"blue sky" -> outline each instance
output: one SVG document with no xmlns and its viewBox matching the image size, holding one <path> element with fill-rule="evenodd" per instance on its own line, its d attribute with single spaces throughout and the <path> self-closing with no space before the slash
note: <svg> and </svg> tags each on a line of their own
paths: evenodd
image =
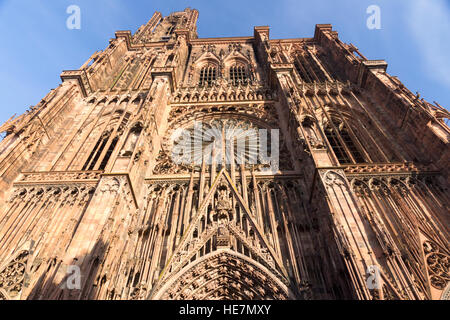
<svg viewBox="0 0 450 320">
<path fill-rule="evenodd" d="M 313 37 L 315 23 L 331 23 L 344 42 L 353 43 L 368 59 L 384 59 L 389 63 L 388 72 L 397 76 L 413 92 L 419 91 L 424 98 L 431 102 L 436 101 L 446 108 L 450 108 L 450 0 L 317 0 L 313 1 L 293 0 L 267 1 L 201 0 L 181 1 L 135 0 L 0 0 L 0 28 L 2 32 L 2 46 L 0 52 L 0 123 L 4 122 L 15 113 L 22 114 L 29 106 L 37 104 L 52 88 L 57 87 L 60 82 L 59 76 L 62 70 L 79 68 L 94 51 L 104 49 L 117 30 L 127 30 L 136 31 L 139 26 L 146 23 L 157 9 L 164 15 L 190 7 L 198 9 L 200 13 L 198 25 L 199 37 L 246 36 L 252 35 L 254 25 L 270 25 L 272 38 Z M 66 29 L 67 7 L 74 4 L 81 8 L 81 30 Z M 367 7 L 374 4 L 381 8 L 381 30 L 369 30 L 366 26 L 366 21 L 369 16 L 366 12 Z"/>
</svg>

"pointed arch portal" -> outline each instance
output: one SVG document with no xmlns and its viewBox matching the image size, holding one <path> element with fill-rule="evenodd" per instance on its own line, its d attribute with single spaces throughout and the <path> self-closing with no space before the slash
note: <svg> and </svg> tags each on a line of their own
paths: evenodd
<svg viewBox="0 0 450 320">
<path fill-rule="evenodd" d="M 157 300 L 254 300 L 278 300 L 295 299 L 295 297 L 286 284 L 282 281 L 273 273 L 261 264 L 246 256 L 228 249 L 221 249 L 205 256 L 194 263 L 188 265 L 179 272 L 172 276 L 151 294 L 149 298 Z"/>
</svg>

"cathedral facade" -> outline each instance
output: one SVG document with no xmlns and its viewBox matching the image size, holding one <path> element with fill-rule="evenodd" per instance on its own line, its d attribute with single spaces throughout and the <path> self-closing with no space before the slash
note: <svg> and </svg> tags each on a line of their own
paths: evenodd
<svg viewBox="0 0 450 320">
<path fill-rule="evenodd" d="M 253 37 L 197 38 L 198 10 L 188 9 L 164 17 L 158 12 L 135 33 L 118 31 L 105 50 L 96 53 L 78 70 L 63 71 L 62 84 L 24 114 L 10 119 L 0 129 L 5 135 L 0 144 L 0 300 L 65 299 L 80 300 L 189 299 L 305 299 L 416 300 L 449 298 L 449 204 L 450 130 L 444 121 L 450 117 L 448 111 L 411 93 L 397 78 L 388 74 L 385 60 L 369 60 L 354 46 L 341 41 L 331 25 L 317 25 L 313 38 L 271 39 L 268 26 L 255 27 Z M 268 145 L 267 158 L 278 155 L 269 168 L 262 155 L 250 147 L 251 141 Z M 182 159 L 173 155 L 182 148 Z M 234 143 L 242 136 L 243 146 Z"/>
</svg>

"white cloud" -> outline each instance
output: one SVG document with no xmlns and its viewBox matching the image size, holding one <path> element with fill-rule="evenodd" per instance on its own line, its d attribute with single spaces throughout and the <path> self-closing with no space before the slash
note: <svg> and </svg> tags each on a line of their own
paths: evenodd
<svg viewBox="0 0 450 320">
<path fill-rule="evenodd" d="M 415 1 L 408 1 L 408 7 L 405 17 L 418 51 L 422 56 L 426 64 L 422 66 L 422 70 L 425 76 L 450 88 L 450 61 L 449 57 L 450 47 L 450 41 L 448 32 L 450 29 L 450 9 L 446 4 L 445 0 L 419 0 Z M 412 68 L 417 67 L 412 64 Z"/>
</svg>

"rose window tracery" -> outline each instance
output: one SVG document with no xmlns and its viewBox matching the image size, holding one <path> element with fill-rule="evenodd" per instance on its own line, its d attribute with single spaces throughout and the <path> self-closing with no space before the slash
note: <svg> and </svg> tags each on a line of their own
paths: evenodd
<svg viewBox="0 0 450 320">
<path fill-rule="evenodd" d="M 183 167 L 195 168 L 198 172 L 204 162 L 207 165 L 216 164 L 217 168 L 225 167 L 229 170 L 233 164 L 237 170 L 242 164 L 246 168 L 250 168 L 255 167 L 259 168 L 280 167 L 281 147 L 285 152 L 285 148 L 281 140 L 279 130 L 264 128 L 252 122 L 246 120 L 231 118 L 224 119 L 211 119 L 207 121 L 198 121 L 189 127 L 176 130 L 172 135 L 166 146 L 165 150 L 171 150 L 170 156 L 175 164 Z M 167 162 L 165 168 L 172 167 Z"/>
</svg>

